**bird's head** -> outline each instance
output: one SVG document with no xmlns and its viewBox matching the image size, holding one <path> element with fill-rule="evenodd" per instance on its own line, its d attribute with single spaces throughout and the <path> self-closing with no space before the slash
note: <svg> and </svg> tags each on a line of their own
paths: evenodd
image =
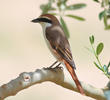
<svg viewBox="0 0 110 100">
<path fill-rule="evenodd" d="M 45 14 L 41 15 L 41 16 L 37 18 L 32 20 L 32 22 L 36 23 L 40 23 L 43 27 L 49 27 L 53 25 L 58 25 L 59 23 L 59 22 L 56 17 L 50 14 Z"/>
</svg>

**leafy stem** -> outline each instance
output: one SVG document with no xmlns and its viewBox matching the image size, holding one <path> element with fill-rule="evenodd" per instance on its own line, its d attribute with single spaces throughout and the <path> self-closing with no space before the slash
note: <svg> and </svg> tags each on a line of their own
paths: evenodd
<svg viewBox="0 0 110 100">
<path fill-rule="evenodd" d="M 110 0 L 99 0 L 101 1 L 97 0 L 92 0 L 100 4 L 101 8 L 103 8 L 103 9 L 99 14 L 99 20 L 103 20 L 104 26 L 105 26 L 105 30 L 110 30 L 110 22 L 109 24 L 110 16 L 109 18 L 110 14 Z"/>
<path fill-rule="evenodd" d="M 97 61 L 97 63 L 94 61 L 94 63 L 97 68 L 100 69 L 110 79 L 110 75 L 109 75 L 108 69 L 110 65 L 110 61 L 108 65 L 102 65 L 100 60 L 99 60 L 99 56 L 102 51 L 104 47 L 104 44 L 101 42 L 97 45 L 96 50 L 95 49 L 93 45 L 94 45 L 94 36 L 93 35 L 89 37 L 90 43 L 91 44 L 92 52 L 95 56 Z M 98 64 L 97 64 L 98 63 Z"/>
<path fill-rule="evenodd" d="M 83 17 L 77 16 L 73 14 L 67 14 L 69 15 L 65 14 L 65 12 L 77 10 L 81 9 L 87 6 L 86 5 L 85 3 L 75 3 L 77 4 L 74 3 L 70 5 L 67 4 L 68 0 L 55 0 L 57 1 L 53 0 L 48 0 L 48 2 L 49 3 L 40 5 L 40 9 L 42 10 L 42 14 L 48 13 L 51 14 L 59 16 L 61 25 L 62 25 L 62 27 L 64 30 L 65 34 L 67 37 L 68 39 L 70 35 L 69 32 L 68 28 L 64 19 L 64 17 L 66 17 L 74 19 L 81 21 L 85 21 L 85 19 Z"/>
<path fill-rule="evenodd" d="M 102 67 L 102 65 L 97 54 L 96 53 L 94 48 L 92 44 L 91 43 L 92 50 L 97 60 L 100 67 Z"/>
</svg>

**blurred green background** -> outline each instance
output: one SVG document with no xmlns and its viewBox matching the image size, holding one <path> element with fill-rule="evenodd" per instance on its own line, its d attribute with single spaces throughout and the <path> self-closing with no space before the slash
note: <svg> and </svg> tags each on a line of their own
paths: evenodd
<svg viewBox="0 0 110 100">
<path fill-rule="evenodd" d="M 1 67 L 0 74 L 0 85 L 6 83 L 15 78 L 22 72 L 27 72 L 34 71 L 38 68 L 46 67 L 52 64 L 55 60 L 54 58 L 49 51 L 46 45 L 43 37 L 42 30 L 41 26 L 38 24 L 34 24 L 30 22 L 33 19 L 38 17 L 41 13 L 41 11 L 39 7 L 42 3 L 46 3 L 48 1 L 46 0 L 0 0 L 0 69 Z M 85 49 L 85 47 L 90 47 L 89 40 L 89 36 L 93 34 L 95 37 L 96 45 L 99 41 L 104 43 L 104 49 L 100 56 L 100 58 L 103 64 L 109 63 L 110 57 L 109 53 L 110 49 L 110 31 L 106 31 L 104 30 L 104 26 L 102 21 L 99 21 L 98 16 L 99 12 L 102 10 L 99 5 L 91 0 L 69 0 L 67 4 L 76 3 L 80 3 L 82 2 L 87 4 L 87 7 L 81 10 L 77 10 L 73 12 L 74 14 L 82 16 L 87 20 L 83 22 L 68 18 L 64 18 L 69 28 L 70 34 L 70 39 L 69 39 L 72 51 L 73 56 L 77 67 L 77 71 L 76 71 L 80 80 L 92 85 L 100 88 L 105 86 L 107 83 L 108 79 L 104 76 L 102 72 L 101 72 L 94 66 L 93 62 L 96 58 L 90 52 Z M 62 100 L 60 99 L 67 100 L 94 100 L 94 99 L 86 97 L 84 97 L 79 94 L 61 87 L 53 83 L 49 82 L 45 82 L 45 83 L 38 84 L 31 87 L 20 92 L 15 96 L 6 98 L 6 100 L 37 100 L 35 99 L 44 100 Z"/>
</svg>

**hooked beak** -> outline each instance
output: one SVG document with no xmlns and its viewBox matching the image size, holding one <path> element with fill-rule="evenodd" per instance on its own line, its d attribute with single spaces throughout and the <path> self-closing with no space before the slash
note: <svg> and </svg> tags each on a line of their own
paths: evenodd
<svg viewBox="0 0 110 100">
<path fill-rule="evenodd" d="M 35 18 L 37 19 L 33 19 L 31 22 L 35 23 L 39 23 L 40 22 L 40 18 Z"/>
</svg>

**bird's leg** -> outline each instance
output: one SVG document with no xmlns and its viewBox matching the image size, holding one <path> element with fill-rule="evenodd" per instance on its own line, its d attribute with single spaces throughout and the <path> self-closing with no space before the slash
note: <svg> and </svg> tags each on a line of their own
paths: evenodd
<svg viewBox="0 0 110 100">
<path fill-rule="evenodd" d="M 51 68 L 59 61 L 55 61 L 51 66 L 48 67 Z"/>
<path fill-rule="evenodd" d="M 47 68 L 43 68 L 46 69 L 51 69 L 52 70 L 53 69 L 53 71 L 57 72 L 56 71 L 55 69 L 60 68 L 60 69 L 63 68 L 58 66 L 62 63 L 58 63 L 58 61 L 55 61 L 52 65 Z M 57 63 L 59 64 L 57 65 L 53 68 L 51 68 Z"/>
<path fill-rule="evenodd" d="M 61 63 L 60 63 L 54 68 L 58 68 L 59 67 Z"/>
</svg>

